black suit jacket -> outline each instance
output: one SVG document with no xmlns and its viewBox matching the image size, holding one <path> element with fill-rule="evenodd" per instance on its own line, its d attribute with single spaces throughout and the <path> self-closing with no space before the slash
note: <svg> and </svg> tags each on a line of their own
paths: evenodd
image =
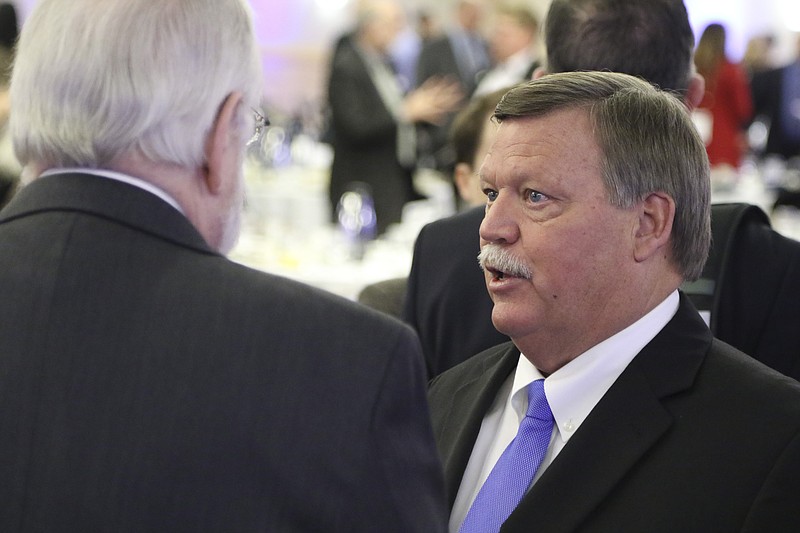
<svg viewBox="0 0 800 533">
<path fill-rule="evenodd" d="M 416 240 L 404 307 L 404 319 L 416 329 L 421 340 L 430 376 L 433 377 L 491 346 L 508 341 L 508 337 L 494 329 L 491 319 L 493 304 L 486 288 L 484 276 L 476 259 L 480 251 L 479 230 L 485 208 L 477 207 L 460 214 L 433 222 L 423 227 Z"/>
<path fill-rule="evenodd" d="M 338 200 L 353 182 L 360 182 L 368 185 L 373 195 L 377 217 L 378 232 L 383 232 L 390 224 L 401 221 L 403 206 L 409 201 L 419 198 L 412 186 L 412 168 L 407 168 L 399 162 L 397 152 L 397 122 L 381 98 L 370 76 L 366 65 L 351 38 L 339 46 L 332 61 L 328 91 L 328 104 L 331 118 L 332 142 L 334 154 L 331 171 L 329 195 L 334 215 Z"/>
<path fill-rule="evenodd" d="M 422 362 L 414 332 L 398 322 L 329 294 L 238 265 L 213 252 L 186 218 L 150 193 L 116 181 L 78 174 L 40 178 L 21 191 L 0 216 L 0 531 L 441 531 L 445 518 L 441 473 L 428 418 Z"/>
<path fill-rule="evenodd" d="M 712 228 L 714 232 L 714 242 L 706 271 L 710 268 L 712 260 L 721 254 L 723 263 L 716 279 L 716 300 L 711 318 L 711 328 L 715 336 L 741 350 L 767 365 L 791 377 L 800 380 L 800 278 L 800 242 L 786 237 L 773 230 L 765 213 L 755 206 L 744 204 L 717 204 L 712 207 Z M 721 233 L 725 228 L 732 233 L 725 249 L 720 249 Z M 726 221 L 724 215 L 733 209 L 735 219 Z"/>
<path fill-rule="evenodd" d="M 434 77 L 444 78 L 458 82 L 463 95 L 462 104 L 453 112 L 447 115 L 441 123 L 437 125 L 426 123 L 419 124 L 419 144 L 421 160 L 428 166 L 432 166 L 449 175 L 453 170 L 455 163 L 455 152 L 449 137 L 453 121 L 458 111 L 466 105 L 475 89 L 480 76 L 489 65 L 489 49 L 483 42 L 484 55 L 487 62 L 484 68 L 474 72 L 467 71 L 460 66 L 454 50 L 453 38 L 449 35 L 442 35 L 425 43 L 420 52 L 417 64 L 417 80 L 419 85 Z"/>
<path fill-rule="evenodd" d="M 631 362 L 515 510 L 500 531 L 509 532 L 657 532 L 761 531 L 780 532 L 800 531 L 800 474 L 800 385 L 714 338 L 684 296 L 676 316 Z M 449 502 L 452 506 L 483 418 L 503 382 L 515 368 L 520 352 L 510 343 L 490 349 L 433 380 L 429 393 L 435 434 L 444 463 Z"/>
<path fill-rule="evenodd" d="M 772 229 L 767 215 L 755 205 L 739 204 L 712 204 L 713 245 L 700 284 L 685 285 L 698 309 L 711 310 L 711 329 L 715 336 L 780 372 L 800 380 L 800 309 L 797 302 L 800 291 L 800 242 L 781 235 Z M 485 349 L 508 339 L 496 331 L 491 322 L 492 302 L 486 290 L 483 275 L 475 265 L 479 249 L 479 230 L 484 208 L 476 208 L 466 213 L 431 223 L 423 228 L 416 243 L 403 316 L 419 333 L 431 377 Z"/>
<path fill-rule="evenodd" d="M 463 71 L 459 66 L 450 37 L 446 35 L 442 35 L 426 43 L 420 52 L 417 64 L 417 79 L 420 84 L 433 76 L 445 77 L 459 82 L 466 98 L 474 91 L 477 84 L 477 73 L 473 74 Z"/>
<path fill-rule="evenodd" d="M 476 86 L 476 79 L 468 73 L 462 72 L 458 64 L 450 39 L 447 35 L 442 35 L 426 43 L 420 51 L 417 64 L 417 80 L 419 85 L 434 77 L 440 77 L 458 81 L 460 85 L 466 102 Z M 455 152 L 449 140 L 450 130 L 456 111 L 447 115 L 440 125 L 423 123 L 418 126 L 418 137 L 421 163 L 425 166 L 438 169 L 447 174 L 451 174 L 455 163 Z"/>
</svg>

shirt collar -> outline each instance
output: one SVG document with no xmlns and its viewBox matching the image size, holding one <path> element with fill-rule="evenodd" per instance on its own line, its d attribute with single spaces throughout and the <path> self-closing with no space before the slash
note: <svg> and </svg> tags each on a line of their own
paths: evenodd
<svg viewBox="0 0 800 533">
<path fill-rule="evenodd" d="M 628 327 L 591 348 L 546 378 L 542 375 L 522 353 L 517 367 L 512 388 L 511 402 L 515 411 L 523 416 L 527 408 L 526 386 L 537 379 L 545 379 L 545 393 L 562 439 L 566 442 L 570 438 L 611 386 L 634 358 L 664 327 L 676 313 L 679 305 L 679 297 L 677 289 L 651 311 Z"/>
<path fill-rule="evenodd" d="M 45 171 L 39 176 L 42 177 L 66 174 L 72 174 L 76 173 L 87 174 L 119 181 L 142 189 L 162 199 L 182 214 L 184 214 L 183 210 L 175 199 L 162 189 L 144 180 L 125 174 L 113 171 L 102 169 L 72 168 L 59 168 Z"/>
</svg>

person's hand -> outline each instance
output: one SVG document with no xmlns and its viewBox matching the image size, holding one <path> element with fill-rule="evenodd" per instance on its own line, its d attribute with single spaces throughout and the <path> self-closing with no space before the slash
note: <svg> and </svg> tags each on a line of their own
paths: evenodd
<svg viewBox="0 0 800 533">
<path fill-rule="evenodd" d="M 424 82 L 421 86 L 407 95 L 404 101 L 404 110 L 405 118 L 410 122 L 428 122 L 434 124 L 440 124 L 447 114 L 457 109 L 463 97 L 459 84 L 455 81 L 436 77 L 432 77 Z"/>
</svg>

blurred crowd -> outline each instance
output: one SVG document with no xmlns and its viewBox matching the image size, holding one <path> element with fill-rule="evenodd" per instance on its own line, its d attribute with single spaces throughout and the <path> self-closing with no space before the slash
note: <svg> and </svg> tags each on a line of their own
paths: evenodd
<svg viewBox="0 0 800 533">
<path fill-rule="evenodd" d="M 394 47 L 396 42 L 411 21 L 399 3 L 393 0 L 367 0 L 359 4 L 355 28 L 337 41 L 331 59 L 327 102 L 330 119 L 329 139 L 334 149 L 330 193 L 331 208 L 335 214 L 339 197 L 355 184 L 371 192 L 374 201 L 378 232 L 401 220 L 403 204 L 420 197 L 413 184 L 414 172 L 420 168 L 431 168 L 450 176 L 455 168 L 455 152 L 449 137 L 451 126 L 456 116 L 474 97 L 491 93 L 529 79 L 540 64 L 539 45 L 539 22 L 536 14 L 523 4 L 501 4 L 489 9 L 488 4 L 475 0 L 459 0 L 447 21 L 435 21 L 427 12 L 418 15 L 418 47 Z"/>
<path fill-rule="evenodd" d="M 334 148 L 330 195 L 333 216 L 342 194 L 356 187 L 374 197 L 378 234 L 401 219 L 404 204 L 421 197 L 412 180 L 418 169 L 434 169 L 452 181 L 457 210 L 471 203 L 456 183 L 456 148 L 452 139 L 454 118 L 476 98 L 530 79 L 544 57 L 537 15 L 526 3 L 489 3 L 478 0 L 458 0 L 447 18 L 438 18 L 425 10 L 409 14 L 397 0 L 364 0 L 359 3 L 356 26 L 338 40 L 331 55 L 327 103 L 328 129 L 326 139 Z M 800 150 L 800 38 L 793 63 L 776 65 L 771 58 L 775 40 L 771 35 L 753 36 L 741 61 L 728 56 L 725 25 L 714 23 L 704 29 L 698 39 L 695 56 L 696 69 L 706 80 L 706 90 L 701 103 L 692 115 L 706 142 L 713 175 L 735 180 L 744 162 L 776 157 L 792 166 Z"/>
<path fill-rule="evenodd" d="M 706 93 L 699 109 L 707 114 L 704 122 L 708 156 L 713 167 L 729 167 L 734 170 L 741 167 L 744 157 L 749 154 L 757 157 L 778 156 L 788 160 L 800 154 L 800 77 L 795 73 L 800 72 L 800 37 L 797 42 L 793 61 L 786 65 L 775 65 L 771 58 L 775 40 L 769 34 L 751 38 L 741 63 L 730 59 L 726 51 L 726 29 L 722 24 L 714 23 L 708 25 L 701 34 L 695 53 L 696 68 L 706 81 Z M 754 124 L 761 128 L 762 135 L 747 136 L 747 130 Z"/>
</svg>

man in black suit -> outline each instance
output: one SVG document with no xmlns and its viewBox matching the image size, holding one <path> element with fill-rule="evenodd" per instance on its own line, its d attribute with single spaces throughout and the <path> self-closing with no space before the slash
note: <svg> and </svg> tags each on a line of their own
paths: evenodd
<svg viewBox="0 0 800 533">
<path fill-rule="evenodd" d="M 430 79 L 445 78 L 457 80 L 464 96 L 469 98 L 476 88 L 479 77 L 491 67 L 488 45 L 480 31 L 484 10 L 482 2 L 475 0 L 461 0 L 457 3 L 453 26 L 448 28 L 443 34 L 425 43 L 420 51 L 417 64 L 417 80 L 420 84 Z M 454 153 L 448 139 L 448 135 L 454 114 L 449 114 L 441 124 L 421 124 L 418 130 L 419 138 L 421 163 L 448 174 L 452 171 Z"/>
<path fill-rule="evenodd" d="M 796 315 L 797 308 L 793 303 L 800 266 L 800 245 L 777 234 L 763 216 L 747 217 L 732 227 L 722 227 L 723 210 L 712 221 L 715 233 L 729 237 L 730 247 L 721 246 L 722 239 L 715 239 L 711 258 L 720 259 L 703 273 L 702 295 L 692 291 L 695 301 L 706 299 L 714 301 L 710 323 L 715 335 L 757 359 L 790 376 L 800 379 L 800 337 L 790 318 Z M 691 108 L 698 104 L 705 90 L 702 78 L 692 72 L 693 35 L 683 3 L 670 0 L 643 0 L 628 2 L 609 0 L 557 0 L 552 3 L 546 19 L 547 70 L 541 69 L 535 74 L 577 70 L 610 70 L 640 76 L 662 88 L 682 95 L 687 106 Z M 464 342 L 464 350 L 459 354 L 447 354 L 451 366 L 470 357 L 485 348 L 494 338 L 493 330 L 486 328 L 490 321 L 484 285 L 476 282 L 480 272 L 474 265 L 479 250 L 477 236 L 482 214 L 476 212 L 434 222 L 423 228 L 419 238 L 436 235 L 441 243 L 463 241 L 465 236 L 473 235 L 472 246 L 449 246 L 447 255 L 438 252 L 443 246 L 417 244 L 410 278 L 419 278 L 416 293 L 409 292 L 409 299 L 424 294 L 417 303 L 416 316 L 431 316 L 423 327 L 414 321 L 424 348 L 453 342 L 441 336 L 443 332 Z M 461 319 L 463 310 L 477 309 L 483 304 L 483 314 Z M 440 353 L 429 355 L 426 350 L 426 359 L 441 359 Z M 484 337 L 475 333 L 481 328 L 488 332 Z M 425 287 L 440 288 L 428 294 Z M 703 311 L 712 311 L 709 304 Z"/>
<path fill-rule="evenodd" d="M 253 112 L 262 92 L 261 63 L 247 4 L 242 0 L 74 0 L 40 0 L 23 29 L 11 89 L 15 105 L 11 126 L 18 154 L 34 178 L 0 214 L 0 294 L 0 531 L 441 531 L 446 521 L 441 471 L 429 423 L 422 358 L 414 333 L 402 324 L 320 291 L 232 263 L 222 255 L 234 243 L 242 202 L 242 164 L 248 137 L 264 125 Z"/>
<path fill-rule="evenodd" d="M 483 16 L 483 4 L 475 0 L 458 0 L 456 8 L 454 24 L 445 30 L 444 34 L 430 40 L 421 49 L 417 65 L 417 79 L 421 82 L 432 78 L 447 77 L 458 80 L 464 95 L 470 96 L 476 87 L 479 75 L 490 67 L 488 46 L 480 31 L 480 26 Z"/>
<path fill-rule="evenodd" d="M 473 99 L 455 118 L 449 135 L 456 162 L 453 172 L 454 184 L 464 208 L 463 213 L 426 225 L 420 232 L 415 243 L 412 267 L 408 278 L 403 306 L 403 318 L 419 332 L 430 378 L 465 360 L 465 354 L 474 354 L 509 339 L 494 328 L 490 319 L 492 303 L 484 288 L 482 275 L 476 260 L 479 249 L 478 228 L 483 217 L 485 198 L 479 183 L 478 170 L 494 139 L 496 125 L 489 120 L 497 104 L 506 91 L 502 89 Z"/>
<path fill-rule="evenodd" d="M 671 0 L 622 3 L 602 0 L 587 2 L 555 2 L 548 14 L 545 33 L 549 71 L 608 69 L 644 77 L 664 88 L 683 93 L 689 106 L 699 103 L 704 90 L 702 78 L 692 74 L 693 34 L 682 4 Z M 491 307 L 475 259 L 479 253 L 478 230 L 483 217 L 480 209 L 427 224 L 420 233 L 415 249 L 404 317 L 417 329 L 430 367 L 438 374 L 497 342 L 499 335 L 492 326 L 490 316 Z M 544 75 L 545 69 L 538 69 L 536 75 Z"/>
<path fill-rule="evenodd" d="M 421 198 L 414 190 L 412 177 L 417 163 L 416 124 L 424 122 L 435 123 L 459 103 L 460 93 L 456 83 L 438 79 L 430 80 L 408 95 L 404 95 L 388 60 L 388 49 L 404 25 L 403 11 L 396 0 L 367 0 L 360 5 L 356 30 L 339 42 L 332 59 L 328 91 L 328 104 L 331 117 L 332 142 L 334 155 L 331 171 L 329 194 L 330 204 L 334 215 L 342 194 L 360 184 L 366 186 L 373 197 L 378 233 L 383 233 L 390 225 L 401 221 L 403 206 L 410 201 Z"/>
<path fill-rule="evenodd" d="M 705 147 L 680 100 L 639 79 L 618 73 L 576 72 L 550 75 L 510 90 L 494 112 L 501 128 L 480 172 L 489 203 L 481 228 L 481 263 L 493 304 L 492 320 L 514 342 L 492 348 L 434 379 L 429 392 L 435 433 L 445 466 L 451 513 L 450 531 L 758 531 L 796 531 L 800 526 L 796 497 L 800 489 L 800 385 L 714 338 L 689 300 L 678 291 L 681 283 L 701 275 L 710 243 L 710 180 Z M 542 437 L 539 447 L 516 459 L 515 451 Z M 517 475 L 529 460 L 534 463 L 526 478 Z M 537 431 L 530 430 L 529 416 L 538 419 Z"/>
</svg>

